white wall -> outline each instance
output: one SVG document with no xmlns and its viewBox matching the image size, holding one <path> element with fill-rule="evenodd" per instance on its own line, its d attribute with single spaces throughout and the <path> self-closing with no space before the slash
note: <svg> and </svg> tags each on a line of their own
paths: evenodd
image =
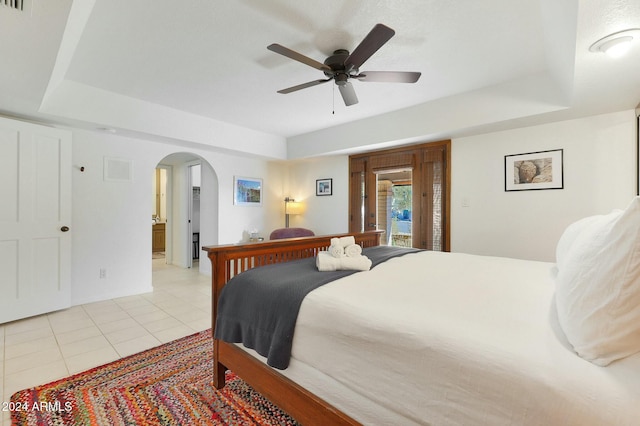
<svg viewBox="0 0 640 426">
<path fill-rule="evenodd" d="M 305 226 L 320 234 L 345 232 L 348 228 L 348 156 L 340 156 L 282 162 L 273 162 L 181 147 L 169 144 L 78 130 L 73 131 L 73 147 L 72 303 L 77 304 L 151 291 L 151 178 L 153 170 L 164 157 L 172 153 L 188 151 L 202 157 L 213 167 L 209 171 L 217 181 L 217 188 L 202 188 L 201 203 L 217 210 L 217 219 L 201 217 L 201 244 L 209 245 L 239 242 L 247 237 L 247 231 L 256 227 L 265 238 L 274 229 L 284 226 L 284 197 L 288 195 L 303 201 L 307 207 L 304 216 L 292 217 L 291 226 Z M 618 113 L 452 140 L 452 247 L 454 251 L 552 261 L 557 240 L 568 223 L 585 216 L 624 207 L 636 193 L 635 157 L 635 115 L 632 110 Z M 504 155 L 564 148 L 565 190 L 504 192 Z M 264 179 L 264 201 L 261 207 L 233 206 L 233 175 Z M 132 160 L 134 179 L 130 182 L 113 182 L 103 180 L 104 156 Z M 315 197 L 315 180 L 333 178 L 333 196 Z M 206 258 L 201 257 L 204 272 L 210 271 Z M 99 279 L 100 268 L 107 269 L 107 278 Z M 470 207 L 460 207 L 463 197 L 469 200 Z"/>
<path fill-rule="evenodd" d="M 635 111 L 620 112 L 532 127 L 457 139 L 452 141 L 452 230 L 451 239 L 452 251 L 547 261 L 554 261 L 556 244 L 566 226 L 576 220 L 589 215 L 607 213 L 616 208 L 624 208 L 636 194 Z M 504 156 L 507 155 L 557 149 L 564 149 L 564 189 L 510 192 L 504 192 Z M 462 199 L 469 200 L 469 207 L 462 207 Z"/>
<path fill-rule="evenodd" d="M 279 222 L 279 227 L 284 227 L 284 197 L 289 196 L 303 203 L 305 210 L 302 215 L 290 216 L 290 227 L 304 227 L 312 230 L 318 235 L 348 232 L 348 218 L 349 174 L 348 156 L 344 155 L 293 161 L 288 164 L 288 177 L 283 178 L 283 187 L 280 195 Z M 315 196 L 316 179 L 333 179 L 333 192 L 331 196 Z"/>
<path fill-rule="evenodd" d="M 213 168 L 202 173 L 214 173 L 218 188 L 202 188 L 201 197 L 202 209 L 217 209 L 217 218 L 201 217 L 201 245 L 208 245 L 240 242 L 251 227 L 266 229 L 273 227 L 276 223 L 268 223 L 267 211 L 274 208 L 273 199 L 266 195 L 262 207 L 233 206 L 233 175 L 267 178 L 268 162 L 260 159 L 239 157 L 215 152 L 189 149 L 169 144 L 79 130 L 73 130 L 73 163 L 72 290 L 72 304 L 77 304 L 151 291 L 151 231 L 152 181 L 153 171 L 160 161 L 169 154 L 187 151 L 201 157 Z M 133 179 L 129 182 L 104 181 L 103 176 L 104 156 L 131 160 L 133 168 Z M 174 186 L 187 181 L 174 171 Z M 210 271 L 207 258 L 201 257 L 202 271 Z M 99 278 L 99 269 L 107 269 L 107 278 Z M 85 172 L 78 171 L 80 166 L 85 166 Z"/>
</svg>

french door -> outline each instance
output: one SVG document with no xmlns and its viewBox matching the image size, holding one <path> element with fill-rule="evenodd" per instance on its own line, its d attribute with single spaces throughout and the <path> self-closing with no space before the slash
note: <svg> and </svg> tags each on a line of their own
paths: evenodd
<svg viewBox="0 0 640 426">
<path fill-rule="evenodd" d="M 383 230 L 382 240 L 383 244 L 414 247 L 438 251 L 448 251 L 450 242 L 450 140 L 406 147 L 354 155 L 350 157 L 350 195 L 349 214 L 350 232 L 359 232 L 371 230 Z"/>
<path fill-rule="evenodd" d="M 8 119 L 0 118 L 0 323 L 6 322 L 64 308 L 70 307 L 71 225 L 71 132 Z"/>
</svg>

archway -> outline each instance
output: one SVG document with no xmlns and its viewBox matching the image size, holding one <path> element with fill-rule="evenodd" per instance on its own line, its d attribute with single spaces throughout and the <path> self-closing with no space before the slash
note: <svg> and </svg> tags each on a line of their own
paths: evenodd
<svg viewBox="0 0 640 426">
<path fill-rule="evenodd" d="M 198 262 L 201 243 L 214 244 L 218 242 L 218 178 L 211 164 L 204 158 L 196 154 L 185 152 L 181 152 L 168 155 L 158 162 L 157 167 L 166 171 L 166 206 L 163 217 L 163 210 L 157 208 L 155 204 L 158 200 L 156 188 L 154 184 L 154 206 L 152 206 L 152 216 L 160 212 L 158 223 L 163 223 L 165 230 L 165 262 L 184 268 L 197 267 L 201 273 L 210 274 L 211 269 L 208 262 Z M 196 181 L 199 212 L 199 217 L 207 219 L 200 221 L 197 231 L 197 239 L 193 227 L 193 220 L 194 194 Z M 199 179 L 195 179 L 192 175 L 194 166 L 199 166 Z M 150 179 L 153 184 L 152 175 Z"/>
</svg>

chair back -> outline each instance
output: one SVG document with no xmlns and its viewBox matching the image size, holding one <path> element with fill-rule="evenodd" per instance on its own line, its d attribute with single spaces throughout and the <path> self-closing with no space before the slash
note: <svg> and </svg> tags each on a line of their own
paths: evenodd
<svg viewBox="0 0 640 426">
<path fill-rule="evenodd" d="M 273 231 L 270 235 L 269 239 L 272 240 L 288 238 L 304 237 L 309 236 L 315 236 L 314 232 L 308 229 L 304 228 L 281 228 Z"/>
</svg>

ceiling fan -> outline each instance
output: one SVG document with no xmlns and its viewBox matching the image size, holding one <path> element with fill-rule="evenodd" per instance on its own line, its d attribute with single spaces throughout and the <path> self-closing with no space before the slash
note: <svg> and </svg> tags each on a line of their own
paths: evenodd
<svg viewBox="0 0 640 426">
<path fill-rule="evenodd" d="M 395 34 L 394 30 L 382 24 L 377 24 L 355 49 L 352 53 L 345 49 L 338 49 L 322 63 L 276 43 L 269 45 L 267 49 L 307 65 L 324 72 L 326 79 L 315 80 L 277 91 L 278 93 L 286 94 L 328 82 L 332 80 L 338 85 L 340 92 L 346 106 L 357 104 L 358 100 L 354 89 L 349 79 L 355 79 L 366 82 L 415 83 L 421 76 L 421 72 L 385 71 L 359 71 L 360 66 L 387 42 Z"/>
</svg>

